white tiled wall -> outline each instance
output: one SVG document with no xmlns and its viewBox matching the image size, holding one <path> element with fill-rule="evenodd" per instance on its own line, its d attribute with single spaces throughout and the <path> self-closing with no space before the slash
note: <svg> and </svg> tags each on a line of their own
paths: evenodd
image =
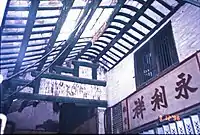
<svg viewBox="0 0 200 135">
<path fill-rule="evenodd" d="M 194 6 L 190 4 L 184 4 L 170 19 L 172 22 L 172 27 L 175 41 L 177 48 L 178 55 L 181 62 L 183 60 L 198 50 L 200 50 L 200 8 Z M 107 93 L 108 105 L 111 106 L 115 104 L 129 95 L 135 91 L 135 87 L 134 70 L 134 63 L 133 52 L 123 60 L 114 68 L 106 74 L 107 82 Z"/>
</svg>

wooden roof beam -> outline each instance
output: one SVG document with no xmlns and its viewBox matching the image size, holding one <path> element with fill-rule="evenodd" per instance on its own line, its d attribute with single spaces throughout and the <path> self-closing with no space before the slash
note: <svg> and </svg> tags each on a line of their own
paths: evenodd
<svg viewBox="0 0 200 135">
<path fill-rule="evenodd" d="M 63 6 L 60 17 L 59 18 L 56 24 L 55 30 L 54 31 L 51 36 L 46 48 L 45 49 L 44 55 L 48 54 L 51 50 L 52 50 L 57 38 L 64 23 L 71 8 L 73 4 L 74 0 L 64 0 L 63 2 Z M 46 60 L 47 60 L 47 57 L 43 59 L 38 66 L 37 70 L 40 71 L 41 71 L 44 65 Z"/>
<path fill-rule="evenodd" d="M 155 1 L 153 0 L 148 0 L 137 13 L 133 16 L 132 16 L 131 20 L 127 23 L 128 24 L 124 26 L 126 27 L 122 28 L 122 29 L 118 34 L 105 48 L 94 60 L 94 62 L 96 62 L 112 47 L 113 47 L 116 42 L 120 39 L 121 39 L 124 34 L 125 33 L 131 28 L 134 23 L 138 21 L 139 17 L 143 14 L 144 14 L 144 13 L 148 7 Z"/>
<path fill-rule="evenodd" d="M 54 64 L 57 65 L 61 66 L 70 53 L 71 51 L 74 47 L 78 41 L 80 37 L 84 31 L 87 25 L 95 12 L 99 5 L 101 1 L 102 0 L 95 0 L 87 4 L 83 14 L 80 19 L 79 23 L 77 24 L 79 24 L 81 20 L 85 18 L 86 15 L 87 17 L 88 12 L 90 13 L 89 14 L 85 21 L 82 25 L 79 25 L 78 29 L 77 27 L 76 29 L 70 36 L 68 40 L 62 48 L 60 52 L 57 56 L 59 56 L 62 51 L 65 50 L 62 54 L 58 59 L 56 63 Z M 92 10 L 89 12 L 90 8 Z M 81 26 L 81 28 L 79 27 Z M 66 48 L 67 46 L 67 50 Z"/>
<path fill-rule="evenodd" d="M 29 42 L 32 31 L 32 27 L 33 28 L 36 17 L 37 10 L 39 6 L 40 1 L 38 0 L 32 0 L 31 3 L 31 4 L 29 12 L 28 19 L 26 25 L 25 31 L 23 37 L 22 44 L 21 42 L 20 50 L 17 60 L 13 74 L 17 73 L 19 71 L 22 64 L 23 60 L 25 56 L 26 50 L 28 46 L 28 42 Z"/>
</svg>

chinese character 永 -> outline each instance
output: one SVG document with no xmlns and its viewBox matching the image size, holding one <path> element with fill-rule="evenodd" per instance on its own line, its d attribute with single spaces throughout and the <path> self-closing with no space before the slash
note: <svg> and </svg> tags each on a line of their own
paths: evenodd
<svg viewBox="0 0 200 135">
<path fill-rule="evenodd" d="M 154 93 L 153 97 L 150 98 L 154 100 L 152 101 L 151 102 L 152 106 L 154 103 L 154 106 L 152 110 L 155 111 L 156 111 L 156 108 L 160 109 L 160 105 L 161 106 L 165 108 L 169 107 L 168 106 L 166 98 L 165 89 L 165 87 L 164 86 L 160 86 L 162 90 L 162 92 L 159 92 L 159 89 L 155 88 L 155 95 Z"/>
<path fill-rule="evenodd" d="M 133 117 L 134 120 L 136 116 L 138 119 L 140 114 L 142 119 L 143 119 L 143 111 L 146 110 L 144 104 L 143 98 L 145 97 L 141 96 L 141 100 L 139 97 L 138 100 L 139 101 L 134 101 L 135 106 L 137 106 L 131 111 L 135 112 L 135 113 Z"/>
<path fill-rule="evenodd" d="M 188 99 L 189 97 L 188 90 L 193 93 L 194 92 L 199 88 L 193 88 L 189 86 L 190 80 L 191 82 L 192 77 L 189 73 L 187 76 L 187 81 L 184 77 L 185 75 L 186 74 L 182 73 L 178 75 L 178 78 L 181 79 L 178 83 L 177 81 L 176 84 L 178 87 L 175 88 L 176 92 L 179 92 L 177 96 L 174 97 L 177 99 L 178 99 L 182 96 L 183 98 Z"/>
</svg>

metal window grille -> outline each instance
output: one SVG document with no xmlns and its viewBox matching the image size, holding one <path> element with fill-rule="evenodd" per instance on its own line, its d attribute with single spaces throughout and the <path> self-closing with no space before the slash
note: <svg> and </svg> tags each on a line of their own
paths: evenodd
<svg viewBox="0 0 200 135">
<path fill-rule="evenodd" d="M 178 62 L 178 57 L 176 49 L 174 40 L 173 35 L 172 29 L 171 22 L 170 22 L 164 26 L 159 32 L 135 53 L 134 58 L 135 69 L 136 83 L 137 88 L 149 80 L 153 78 L 161 72 L 163 71 L 172 65 Z"/>
</svg>

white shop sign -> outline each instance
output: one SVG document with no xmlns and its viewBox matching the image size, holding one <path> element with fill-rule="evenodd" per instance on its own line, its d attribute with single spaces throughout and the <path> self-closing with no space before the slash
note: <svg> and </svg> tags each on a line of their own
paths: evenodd
<svg viewBox="0 0 200 135">
<path fill-rule="evenodd" d="M 52 79 L 42 78 L 40 83 L 39 94 L 56 96 L 60 96 L 78 98 L 92 99 L 101 100 L 106 100 L 106 94 L 105 87 L 101 86 L 92 85 L 66 81 Z M 83 78 L 86 78 L 91 79 L 92 77 L 92 71 L 90 68 L 84 67 L 80 67 L 79 70 L 79 76 Z M 98 80 L 105 80 L 105 76 L 102 68 L 98 68 L 97 70 L 97 74 Z"/>
<path fill-rule="evenodd" d="M 68 97 L 79 98 L 91 99 L 102 100 L 106 100 L 106 95 L 105 88 L 102 86 L 97 86 L 93 85 L 85 84 L 78 83 L 65 81 L 57 80 L 42 78 L 40 83 L 39 94 L 45 95 L 60 96 Z"/>
<path fill-rule="evenodd" d="M 200 59 L 200 53 L 199 53 L 174 69 L 157 80 L 131 96 L 127 98 L 128 102 L 128 111 L 129 123 L 130 129 L 133 129 L 142 125 L 158 119 L 160 115 L 172 114 L 173 113 L 184 109 L 196 104 L 200 104 L 200 68 L 198 64 L 198 59 Z"/>
</svg>

